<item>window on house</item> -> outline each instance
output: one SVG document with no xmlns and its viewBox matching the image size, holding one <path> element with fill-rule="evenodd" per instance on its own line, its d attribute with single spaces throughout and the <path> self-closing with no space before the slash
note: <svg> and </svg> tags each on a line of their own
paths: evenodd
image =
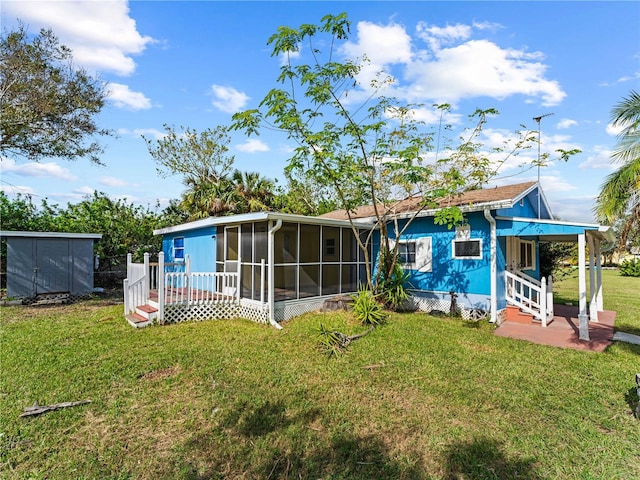
<svg viewBox="0 0 640 480">
<path fill-rule="evenodd" d="M 334 256 L 336 253 L 336 239 L 332 238 L 327 238 L 329 239 L 325 239 L 325 256 Z"/>
<path fill-rule="evenodd" d="M 421 237 L 416 239 L 404 240 L 400 240 L 397 246 L 397 258 L 402 267 L 409 270 L 416 270 L 420 272 L 432 272 L 432 266 L 431 237 Z M 393 246 L 393 241 L 390 242 Z"/>
<path fill-rule="evenodd" d="M 415 264 L 416 256 L 416 241 L 408 241 L 406 242 L 402 242 L 398 244 L 398 261 L 402 264 Z"/>
<path fill-rule="evenodd" d="M 482 259 L 482 239 L 471 239 L 469 240 L 453 240 L 453 259 Z"/>
<path fill-rule="evenodd" d="M 173 259 L 176 260 L 184 260 L 184 237 L 175 237 L 173 240 Z"/>
<path fill-rule="evenodd" d="M 525 268 L 530 270 L 535 268 L 535 241 L 528 241 L 520 240 L 519 251 L 519 267 L 524 270 Z"/>
<path fill-rule="evenodd" d="M 470 227 L 469 225 L 464 225 L 462 226 L 456 227 L 456 232 L 452 247 L 452 257 L 455 259 L 482 259 L 482 239 L 472 239 Z"/>
</svg>

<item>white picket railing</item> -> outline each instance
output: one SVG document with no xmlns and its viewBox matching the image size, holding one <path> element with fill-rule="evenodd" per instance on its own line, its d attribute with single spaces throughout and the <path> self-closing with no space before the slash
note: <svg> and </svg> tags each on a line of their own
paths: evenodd
<svg viewBox="0 0 640 480">
<path fill-rule="evenodd" d="M 123 281 L 124 293 L 124 306 L 125 314 L 133 313 L 137 307 L 149 303 L 151 290 L 157 291 L 157 318 L 161 323 L 164 318 L 164 309 L 166 304 L 184 304 L 182 305 L 236 303 L 240 302 L 240 280 L 239 273 L 221 272 L 191 272 L 190 260 L 188 255 L 184 262 L 165 263 L 163 253 L 159 253 L 158 263 L 149 263 L 149 254 L 145 254 L 143 263 L 133 263 L 131 253 L 127 257 L 127 278 Z"/>
<path fill-rule="evenodd" d="M 164 278 L 164 304 L 200 304 L 223 303 L 235 303 L 239 301 L 240 293 L 238 286 L 239 273 L 219 272 L 183 272 L 179 273 L 165 273 Z"/>
<path fill-rule="evenodd" d="M 552 276 L 548 280 L 544 277 L 539 281 L 521 272 L 512 272 L 506 271 L 506 301 L 516 306 L 541 321 L 542 326 L 546 327 L 549 320 L 553 318 L 553 291 Z"/>
</svg>

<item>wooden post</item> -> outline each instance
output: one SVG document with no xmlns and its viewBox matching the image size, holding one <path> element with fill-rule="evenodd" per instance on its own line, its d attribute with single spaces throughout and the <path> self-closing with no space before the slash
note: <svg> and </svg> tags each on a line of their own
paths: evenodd
<svg viewBox="0 0 640 480">
<path fill-rule="evenodd" d="M 160 252 L 158 255 L 158 284 L 157 288 L 158 296 L 158 308 L 157 317 L 160 324 L 164 324 L 164 314 L 165 292 L 165 278 L 164 253 Z"/>
<path fill-rule="evenodd" d="M 123 285 L 124 307 L 124 314 L 127 315 L 130 313 L 129 310 L 129 281 L 126 277 L 123 281 Z"/>
<path fill-rule="evenodd" d="M 133 262 L 132 261 L 132 255 L 133 254 L 129 253 L 127 255 L 127 279 L 131 280 L 132 276 L 131 267 Z"/>
<path fill-rule="evenodd" d="M 553 288 L 553 279 L 552 275 L 549 275 L 547 285 L 547 308 L 549 312 L 549 316 L 551 319 L 554 315 L 554 311 Z"/>
<path fill-rule="evenodd" d="M 599 238 L 595 238 L 595 243 L 596 267 L 597 273 L 597 277 L 596 300 L 598 311 L 603 311 L 604 309 L 603 305 L 602 282 L 602 270 L 601 247 L 601 242 Z"/>
<path fill-rule="evenodd" d="M 585 270 L 586 266 L 586 259 L 585 250 L 586 246 L 585 241 L 585 233 L 578 234 L 578 257 L 579 279 L 579 312 L 578 316 L 579 322 L 579 336 L 580 340 L 590 341 L 588 326 L 587 304 L 586 295 L 587 297 L 586 286 L 586 274 Z"/>
<path fill-rule="evenodd" d="M 541 278 L 540 297 L 540 311 L 541 315 L 542 327 L 547 327 L 547 289 L 546 280 L 544 276 Z"/>
<path fill-rule="evenodd" d="M 150 285 L 150 281 L 149 258 L 149 252 L 144 253 L 144 296 L 145 304 L 149 299 Z"/>
<path fill-rule="evenodd" d="M 595 250 L 593 238 L 591 235 L 587 235 L 587 237 L 589 248 L 589 262 L 590 276 L 589 274 L 590 282 L 590 292 L 589 309 L 590 321 L 598 322 L 598 314 L 597 297 L 596 299 L 597 292 L 595 278 Z"/>
<path fill-rule="evenodd" d="M 261 259 L 261 265 L 260 286 L 260 301 L 263 306 L 264 304 L 264 290 L 265 270 L 265 258 Z"/>
</svg>

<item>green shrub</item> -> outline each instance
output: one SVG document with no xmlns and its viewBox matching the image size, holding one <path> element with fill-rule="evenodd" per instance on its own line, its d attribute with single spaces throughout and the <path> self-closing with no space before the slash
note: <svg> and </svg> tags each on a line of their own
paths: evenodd
<svg viewBox="0 0 640 480">
<path fill-rule="evenodd" d="M 360 285 L 357 294 L 353 295 L 354 300 L 353 311 L 357 319 L 364 325 L 376 326 L 383 322 L 385 317 L 382 305 L 377 300 L 373 293 L 365 286 Z"/>
<path fill-rule="evenodd" d="M 635 259 L 633 260 L 627 260 L 623 261 L 620 265 L 620 274 L 623 276 L 640 277 L 640 259 Z"/>
</svg>

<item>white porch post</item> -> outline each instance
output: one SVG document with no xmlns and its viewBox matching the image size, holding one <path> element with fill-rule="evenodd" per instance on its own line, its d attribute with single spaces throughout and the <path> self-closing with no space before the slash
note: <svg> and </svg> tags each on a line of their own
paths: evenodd
<svg viewBox="0 0 640 480">
<path fill-rule="evenodd" d="M 275 295 L 274 280 L 275 273 L 274 268 L 275 254 L 274 256 L 275 240 L 275 234 L 282 226 L 282 220 L 278 219 L 274 225 L 271 221 L 268 236 L 268 263 L 267 267 L 268 271 L 268 291 L 269 319 L 270 324 L 279 329 L 283 329 L 279 323 L 275 321 L 274 306 L 274 299 Z"/>
<path fill-rule="evenodd" d="M 602 272 L 601 249 L 601 242 L 599 238 L 595 238 L 595 247 L 596 265 L 597 279 L 596 298 L 597 308 L 599 312 L 604 310 L 603 304 L 602 281 Z"/>
<path fill-rule="evenodd" d="M 144 255 L 144 298 L 147 302 L 149 298 L 150 286 L 150 281 L 149 258 L 149 254 L 147 251 Z"/>
<path fill-rule="evenodd" d="M 598 322 L 598 309 L 596 295 L 597 291 L 595 281 L 595 251 L 593 238 L 591 235 L 587 235 L 588 244 L 589 248 L 589 267 L 590 289 L 589 311 L 590 321 Z"/>
<path fill-rule="evenodd" d="M 587 294 L 586 289 L 586 274 L 585 270 L 586 266 L 585 243 L 585 233 L 578 234 L 578 258 L 579 280 L 579 312 L 578 316 L 579 322 L 579 338 L 582 340 L 590 340 L 588 328 L 587 303 L 586 298 Z"/>
<path fill-rule="evenodd" d="M 492 216 L 490 210 L 486 209 L 484 211 L 485 219 L 489 222 L 490 226 L 490 292 L 491 296 L 490 301 L 490 323 L 497 323 L 497 258 L 496 260 L 497 252 L 497 240 L 496 221 Z"/>
<path fill-rule="evenodd" d="M 164 324 L 164 315 L 165 293 L 165 276 L 164 253 L 159 251 L 158 258 L 158 282 L 157 286 L 158 302 L 158 308 L 157 317 L 160 324 Z"/>
<path fill-rule="evenodd" d="M 127 279 L 129 279 L 129 281 L 132 277 L 131 273 L 132 261 L 132 255 L 133 254 L 129 253 L 127 255 Z"/>
</svg>

